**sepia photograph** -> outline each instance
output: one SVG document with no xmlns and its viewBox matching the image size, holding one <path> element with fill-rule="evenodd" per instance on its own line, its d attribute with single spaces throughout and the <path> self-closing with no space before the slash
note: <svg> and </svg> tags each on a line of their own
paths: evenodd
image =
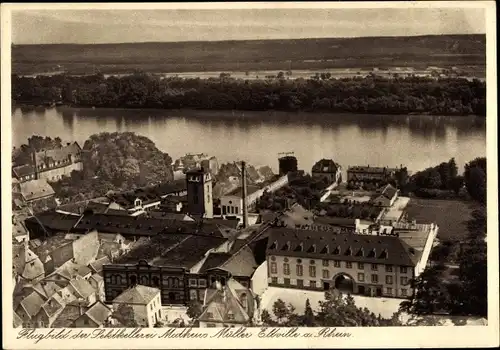
<svg viewBox="0 0 500 350">
<path fill-rule="evenodd" d="M 477 344 L 498 344 L 498 242 L 495 2 L 297 3 L 154 4 L 2 4 L 2 140 L 3 252 L 4 328 L 20 348 L 81 348 L 100 343 L 123 348 L 125 340 L 141 348 L 208 347 L 267 347 L 313 347 L 362 345 L 362 337 L 378 337 L 376 344 L 389 346 L 388 334 L 421 331 L 414 339 L 450 331 L 449 338 L 487 333 Z"/>
</svg>

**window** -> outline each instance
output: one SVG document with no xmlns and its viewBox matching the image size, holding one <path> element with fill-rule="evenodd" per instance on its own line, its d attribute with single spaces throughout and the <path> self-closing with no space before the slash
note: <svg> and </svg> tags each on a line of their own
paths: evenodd
<svg viewBox="0 0 500 350">
<path fill-rule="evenodd" d="M 288 285 L 286 286 L 290 285 L 290 279 L 288 278 L 284 278 L 284 285 Z"/>
<path fill-rule="evenodd" d="M 393 272 L 393 268 L 392 265 L 387 265 L 385 266 L 386 272 Z"/>
<path fill-rule="evenodd" d="M 198 286 L 203 288 L 207 286 L 207 281 L 204 279 L 199 279 L 198 282 Z"/>
<path fill-rule="evenodd" d="M 309 276 L 312 277 L 316 277 L 316 267 L 314 266 L 309 266 Z"/>
<path fill-rule="evenodd" d="M 392 288 L 388 287 L 387 289 L 387 293 L 388 295 L 392 295 Z"/>
<path fill-rule="evenodd" d="M 296 268 L 296 272 L 297 276 L 303 276 L 303 266 L 301 265 L 297 265 Z"/>
<path fill-rule="evenodd" d="M 371 277 L 371 282 L 374 283 L 378 283 L 378 275 L 374 274 L 372 274 Z"/>
<path fill-rule="evenodd" d="M 356 264 L 358 265 L 358 269 L 363 270 L 364 270 L 364 265 L 365 264 L 361 263 Z"/>
<path fill-rule="evenodd" d="M 371 264 L 371 270 L 373 271 L 377 271 L 378 269 L 378 265 L 376 264 Z"/>
<path fill-rule="evenodd" d="M 334 263 L 334 267 L 340 267 L 340 261 L 335 260 Z"/>
<path fill-rule="evenodd" d="M 275 262 L 271 262 L 271 273 L 273 274 L 277 274 L 277 263 Z"/>
<path fill-rule="evenodd" d="M 288 263 L 284 263 L 283 266 L 283 273 L 286 275 L 290 275 L 290 265 Z"/>
<path fill-rule="evenodd" d="M 303 287 L 303 280 L 301 279 L 297 279 L 297 286 L 299 287 Z"/>
<path fill-rule="evenodd" d="M 328 279 L 329 277 L 329 271 L 325 269 L 324 269 L 322 274 L 324 279 Z"/>
<path fill-rule="evenodd" d="M 346 262 L 346 268 L 352 268 L 352 262 Z"/>
<path fill-rule="evenodd" d="M 315 264 L 315 260 L 310 260 L 310 264 L 313 265 Z"/>
<path fill-rule="evenodd" d="M 393 276 L 387 275 L 386 278 L 386 284 L 393 284 Z"/>
<path fill-rule="evenodd" d="M 191 289 L 189 293 L 190 300 L 197 300 L 198 298 L 198 294 L 196 289 Z"/>
<path fill-rule="evenodd" d="M 226 207 L 224 204 L 222 207 L 222 214 L 226 214 Z"/>
<path fill-rule="evenodd" d="M 228 320 L 234 320 L 234 314 L 231 312 L 230 311 L 227 315 Z"/>
<path fill-rule="evenodd" d="M 310 287 L 315 288 L 316 288 L 316 281 L 310 281 Z"/>
<path fill-rule="evenodd" d="M 400 267 L 400 272 L 403 273 L 407 273 L 407 267 L 403 266 Z"/>
<path fill-rule="evenodd" d="M 363 282 L 364 282 L 365 278 L 364 273 L 358 273 L 358 281 Z"/>
<path fill-rule="evenodd" d="M 197 280 L 195 279 L 189 279 L 189 286 L 192 287 L 196 287 L 197 285 Z"/>
<path fill-rule="evenodd" d="M 408 282 L 408 278 L 406 277 L 401 277 L 401 285 L 406 285 Z"/>
<path fill-rule="evenodd" d="M 213 319 L 213 313 L 211 312 L 207 312 L 207 318 L 209 319 Z"/>
<path fill-rule="evenodd" d="M 401 289 L 401 292 L 402 296 L 407 296 L 407 289 Z"/>
<path fill-rule="evenodd" d="M 323 260 L 322 262 L 323 266 L 329 266 L 329 264 L 328 260 Z"/>
<path fill-rule="evenodd" d="M 272 277 L 271 280 L 272 285 L 273 284 L 277 284 L 277 277 Z"/>
</svg>

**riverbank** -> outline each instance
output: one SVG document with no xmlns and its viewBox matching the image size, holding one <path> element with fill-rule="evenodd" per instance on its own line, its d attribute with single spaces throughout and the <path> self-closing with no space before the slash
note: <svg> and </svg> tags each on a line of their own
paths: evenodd
<svg viewBox="0 0 500 350">
<path fill-rule="evenodd" d="M 84 77 L 54 77 L 30 78 L 12 77 L 12 95 L 19 101 L 52 102 L 56 101 L 78 107 L 159 109 L 172 110 L 181 109 L 206 110 L 257 111 L 261 112 L 272 111 L 320 113 L 346 113 L 396 115 L 418 114 L 441 115 L 486 115 L 486 84 L 477 80 L 471 81 L 458 78 L 448 78 L 438 79 L 415 77 L 388 79 L 373 75 L 362 78 L 333 79 L 329 74 L 323 74 L 312 79 L 288 80 L 284 72 L 276 77 L 267 79 L 253 80 L 235 79 L 226 74 L 210 79 L 161 78 L 142 73 L 138 73 L 120 78 L 112 77 L 106 78 L 101 74 Z"/>
<path fill-rule="evenodd" d="M 120 112 L 123 116 L 150 117 L 157 113 L 163 113 L 167 112 L 173 115 L 181 115 L 187 117 L 235 119 L 261 119 L 267 116 L 287 119 L 308 120 L 312 118 L 315 120 L 330 118 L 334 115 L 336 119 L 340 119 L 349 118 L 349 116 L 362 116 L 374 118 L 378 117 L 385 118 L 439 118 L 449 119 L 452 118 L 485 118 L 485 116 L 475 114 L 461 115 L 448 115 L 412 112 L 405 114 L 396 114 L 360 112 L 343 113 L 316 111 L 289 111 L 269 110 L 263 111 L 241 110 L 229 110 L 195 109 L 190 108 L 180 109 L 140 108 L 90 107 L 81 107 L 68 104 L 64 104 L 49 106 L 21 103 L 23 104 L 15 103 L 12 111 L 18 108 L 25 112 L 34 111 L 42 111 L 54 109 L 62 113 L 76 113 L 89 116 L 93 114 L 99 115 L 107 111 L 113 114 Z"/>
</svg>

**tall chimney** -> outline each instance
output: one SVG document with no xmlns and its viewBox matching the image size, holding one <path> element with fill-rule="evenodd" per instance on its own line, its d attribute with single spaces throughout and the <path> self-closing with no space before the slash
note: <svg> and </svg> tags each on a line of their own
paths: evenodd
<svg viewBox="0 0 500 350">
<path fill-rule="evenodd" d="M 241 166 L 242 170 L 242 192 L 243 212 L 243 228 L 247 228 L 248 226 L 248 218 L 247 197 L 247 181 L 246 176 L 247 178 L 246 169 L 246 162 L 243 161 Z"/>
<path fill-rule="evenodd" d="M 33 148 L 32 153 L 32 158 L 34 170 L 34 173 L 35 179 L 38 179 L 38 172 L 36 158 L 36 152 Z"/>
</svg>

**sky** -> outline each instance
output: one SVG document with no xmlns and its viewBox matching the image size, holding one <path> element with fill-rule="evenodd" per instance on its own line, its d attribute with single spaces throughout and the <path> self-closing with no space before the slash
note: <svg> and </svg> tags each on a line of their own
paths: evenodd
<svg viewBox="0 0 500 350">
<path fill-rule="evenodd" d="M 472 34 L 485 33 L 485 9 L 429 8 L 391 9 L 384 8 L 360 9 L 280 9 L 166 10 L 12 10 L 12 40 L 13 44 L 88 43 L 153 42 L 270 39 L 381 36 L 407 36 L 433 34 Z"/>
</svg>

